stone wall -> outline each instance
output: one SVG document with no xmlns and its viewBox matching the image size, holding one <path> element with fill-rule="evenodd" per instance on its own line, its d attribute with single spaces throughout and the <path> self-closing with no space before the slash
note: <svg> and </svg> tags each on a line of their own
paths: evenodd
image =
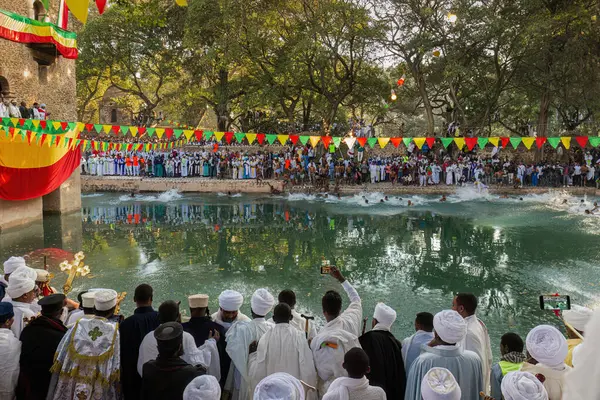
<svg viewBox="0 0 600 400">
<path fill-rule="evenodd" d="M 99 104 L 99 123 L 103 124 L 120 125 L 130 125 L 132 122 L 132 114 L 128 107 L 121 104 L 125 96 L 119 89 L 111 86 L 105 92 L 102 99 Z"/>
</svg>

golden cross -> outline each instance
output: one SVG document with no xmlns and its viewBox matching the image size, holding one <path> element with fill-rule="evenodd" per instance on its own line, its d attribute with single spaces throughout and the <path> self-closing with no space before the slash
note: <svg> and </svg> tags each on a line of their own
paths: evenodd
<svg viewBox="0 0 600 400">
<path fill-rule="evenodd" d="M 103 336 L 103 334 L 98 327 L 95 327 L 93 330 L 88 333 L 88 336 L 94 341 L 99 337 Z"/>
</svg>

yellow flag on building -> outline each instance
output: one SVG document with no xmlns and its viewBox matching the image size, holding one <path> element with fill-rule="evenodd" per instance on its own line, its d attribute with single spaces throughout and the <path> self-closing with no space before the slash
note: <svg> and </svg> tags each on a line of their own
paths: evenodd
<svg viewBox="0 0 600 400">
<path fill-rule="evenodd" d="M 88 13 L 89 7 L 89 0 L 66 0 L 67 5 L 69 10 L 78 20 L 84 24 L 87 22 Z"/>
</svg>

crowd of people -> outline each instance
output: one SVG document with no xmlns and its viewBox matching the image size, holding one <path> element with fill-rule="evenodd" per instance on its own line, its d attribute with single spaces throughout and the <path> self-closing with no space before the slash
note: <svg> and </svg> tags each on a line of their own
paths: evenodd
<svg viewBox="0 0 600 400">
<path fill-rule="evenodd" d="M 13 118 L 26 119 L 47 120 L 50 114 L 46 109 L 46 105 L 35 102 L 29 108 L 24 100 L 18 105 L 16 100 L 4 99 L 0 101 L 0 118 Z"/>
<path fill-rule="evenodd" d="M 319 155 L 310 145 L 293 147 L 288 145 L 278 152 L 264 152 L 250 153 L 233 149 L 210 151 L 206 149 L 194 152 L 175 150 L 168 152 L 89 152 L 82 157 L 81 163 L 82 173 L 101 176 L 110 175 L 158 177 L 202 177 L 224 179 L 284 179 L 295 185 L 316 184 L 333 181 L 337 184 L 355 184 L 387 182 L 393 184 L 426 186 L 431 185 L 461 185 L 471 182 L 493 185 L 565 187 L 570 186 L 597 186 L 600 178 L 600 152 L 596 149 L 574 154 L 570 162 L 548 161 L 527 163 L 513 158 L 511 153 L 501 154 L 497 149 L 488 157 L 473 152 L 461 153 L 454 157 L 442 151 L 418 150 L 413 147 L 404 155 L 367 157 L 365 148 L 359 146 L 348 151 L 347 155 L 339 157 L 343 153 L 334 149 Z"/>
<path fill-rule="evenodd" d="M 434 314 L 423 312 L 416 315 L 413 335 L 401 341 L 390 332 L 397 317 L 396 311 L 383 303 L 377 304 L 372 315 L 371 329 L 367 331 L 360 295 L 336 267 L 330 267 L 330 275 L 340 283 L 350 302 L 343 311 L 344 300 L 338 291 L 330 290 L 322 296 L 322 312 L 327 324 L 317 330 L 312 317 L 296 312 L 297 297 L 293 291 L 283 289 L 276 298 L 266 289 L 256 289 L 250 300 L 251 316 L 244 315 L 240 310 L 244 302 L 243 295 L 233 290 L 224 290 L 218 297 L 218 311 L 211 314 L 209 296 L 195 293 L 187 298 L 191 319 L 182 322 L 179 301 L 167 299 L 154 311 L 152 286 L 141 284 L 134 290 L 135 313 L 126 318 L 118 313 L 119 296 L 113 289 L 92 289 L 78 294 L 78 302 L 71 301 L 50 286 L 48 271 L 29 268 L 22 257 L 12 257 L 4 263 L 4 277 L 0 289 L 4 297 L 0 303 L 0 399 L 199 399 L 286 399 L 365 400 L 396 399 L 419 400 L 476 400 L 482 396 L 489 400 L 583 400 L 597 397 L 598 346 L 595 338 L 600 328 L 600 315 L 587 308 L 575 305 L 562 315 L 568 340 L 556 326 L 540 325 L 530 331 L 525 340 L 515 333 L 505 333 L 500 342 L 501 358 L 494 364 L 487 327 L 477 316 L 477 297 L 468 293 L 457 293 L 448 309 Z"/>
</svg>

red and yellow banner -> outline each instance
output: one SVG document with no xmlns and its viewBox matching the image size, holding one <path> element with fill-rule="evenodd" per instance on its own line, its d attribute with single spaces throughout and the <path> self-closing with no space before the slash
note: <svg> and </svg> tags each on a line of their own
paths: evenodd
<svg viewBox="0 0 600 400">
<path fill-rule="evenodd" d="M 55 45 L 59 53 L 66 58 L 76 59 L 78 56 L 76 33 L 64 30 L 53 24 L 30 19 L 23 16 L 0 9 L 0 37 L 16 42 L 23 43 L 47 43 Z"/>
</svg>

